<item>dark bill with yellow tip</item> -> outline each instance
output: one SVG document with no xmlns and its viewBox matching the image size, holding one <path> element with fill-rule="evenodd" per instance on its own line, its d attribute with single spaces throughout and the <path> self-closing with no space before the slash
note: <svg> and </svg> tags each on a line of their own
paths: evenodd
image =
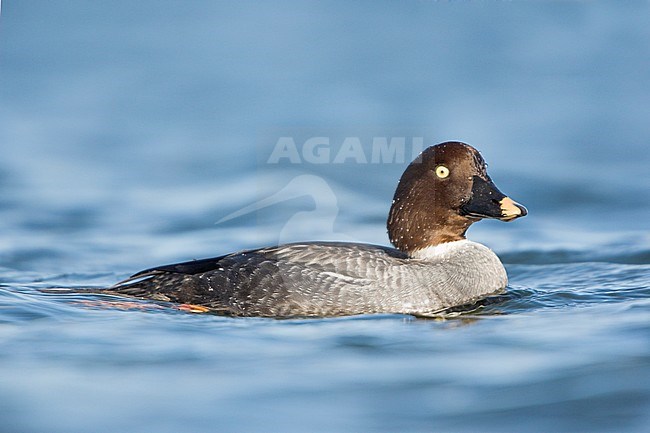
<svg viewBox="0 0 650 433">
<path fill-rule="evenodd" d="M 479 219 L 484 218 L 492 218 L 504 221 L 510 221 L 527 215 L 527 209 L 523 206 L 515 202 L 500 191 L 489 178 L 485 179 L 474 175 L 471 196 L 468 202 L 461 206 L 461 213 L 466 216 Z"/>
</svg>

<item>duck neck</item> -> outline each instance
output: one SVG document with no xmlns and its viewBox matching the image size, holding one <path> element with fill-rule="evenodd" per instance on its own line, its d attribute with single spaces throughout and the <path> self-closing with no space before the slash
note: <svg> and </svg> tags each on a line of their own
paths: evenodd
<svg viewBox="0 0 650 433">
<path fill-rule="evenodd" d="M 455 213 L 447 212 L 443 215 L 437 214 L 434 209 L 429 209 L 417 211 L 396 199 L 393 203 L 388 217 L 387 226 L 390 241 L 396 248 L 404 252 L 411 257 L 415 257 L 419 251 L 446 243 L 464 240 L 466 231 L 473 222 Z"/>
</svg>

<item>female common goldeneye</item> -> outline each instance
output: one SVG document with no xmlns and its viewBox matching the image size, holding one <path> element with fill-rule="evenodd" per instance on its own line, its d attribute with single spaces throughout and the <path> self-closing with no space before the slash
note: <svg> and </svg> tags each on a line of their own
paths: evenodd
<svg viewBox="0 0 650 433">
<path fill-rule="evenodd" d="M 527 210 L 498 190 L 487 173 L 485 162 L 476 149 L 461 142 L 446 142 L 428 148 L 407 167 L 398 184 L 388 218 L 387 225 L 390 241 L 396 248 L 364 244 L 336 242 L 304 242 L 238 252 L 218 257 L 156 267 L 142 271 L 107 289 L 109 293 L 197 306 L 200 310 L 235 316 L 290 317 L 318 317 L 381 313 L 431 315 L 449 308 L 472 303 L 487 296 L 503 291 L 507 284 L 506 272 L 498 257 L 487 246 L 465 239 L 465 233 L 471 224 L 483 218 L 511 221 L 527 214 Z"/>
</svg>

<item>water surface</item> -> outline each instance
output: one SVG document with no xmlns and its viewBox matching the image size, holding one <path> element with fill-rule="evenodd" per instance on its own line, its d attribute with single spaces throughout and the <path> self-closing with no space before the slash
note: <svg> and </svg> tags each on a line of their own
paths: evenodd
<svg viewBox="0 0 650 433">
<path fill-rule="evenodd" d="M 641 432 L 650 429 L 650 145 L 649 103 L 650 34 L 645 3 L 358 3 L 132 2 L 4 2 L 0 24 L 0 418 L 5 432 L 350 431 L 464 431 L 468 432 L 581 431 Z M 508 294 L 488 299 L 478 308 L 437 321 L 390 315 L 312 320 L 238 319 L 191 313 L 151 302 L 122 303 L 118 298 L 95 294 L 45 293 L 41 289 L 104 287 L 146 267 L 296 240 L 352 240 L 386 245 L 385 219 L 397 181 L 408 162 L 396 157 L 371 162 L 374 138 L 403 137 L 407 155 L 414 146 L 459 138 L 481 149 L 496 185 L 531 211 L 528 217 L 509 224 L 486 220 L 470 228 L 469 237 L 490 246 L 502 257 L 510 277 Z M 293 137 L 300 151 L 308 138 L 327 137 L 332 157 L 320 163 L 269 160 L 281 137 Z M 359 140 L 365 156 L 333 162 L 348 138 Z M 272 196 L 275 203 L 223 222 L 228 215 Z"/>
</svg>

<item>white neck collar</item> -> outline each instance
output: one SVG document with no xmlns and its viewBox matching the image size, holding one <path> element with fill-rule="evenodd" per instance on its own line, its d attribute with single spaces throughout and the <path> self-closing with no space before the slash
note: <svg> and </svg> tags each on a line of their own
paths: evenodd
<svg viewBox="0 0 650 433">
<path fill-rule="evenodd" d="M 476 244 L 466 239 L 455 241 L 447 242 L 431 246 L 428 246 L 415 251 L 409 255 L 413 258 L 426 260 L 441 259 L 457 253 L 471 244 Z"/>
</svg>

